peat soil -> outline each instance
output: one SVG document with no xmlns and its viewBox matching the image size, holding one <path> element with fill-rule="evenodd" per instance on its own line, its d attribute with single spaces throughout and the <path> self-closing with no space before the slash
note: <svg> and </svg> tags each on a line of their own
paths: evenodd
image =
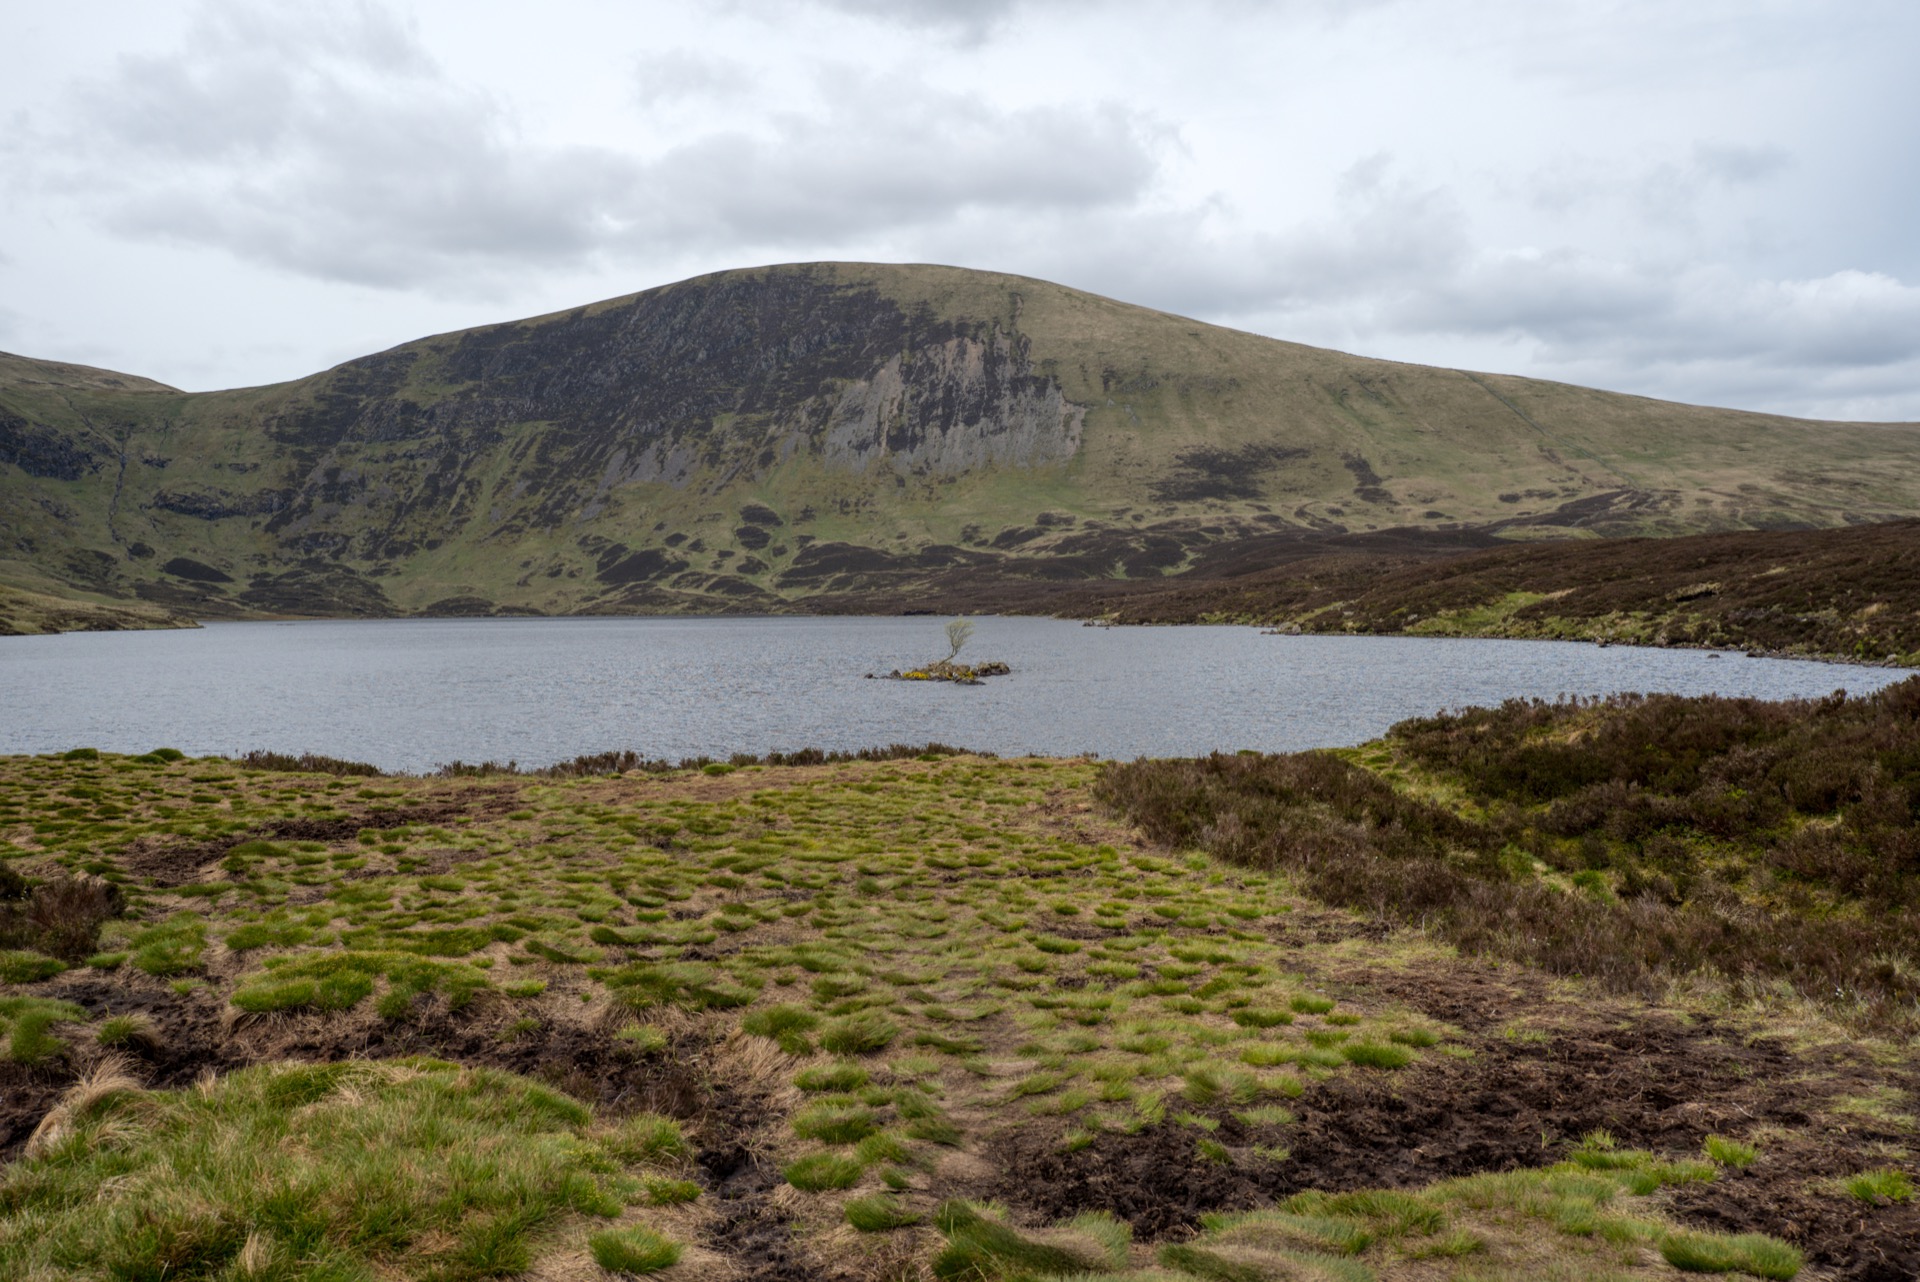
<svg viewBox="0 0 1920 1282">
<path fill-rule="evenodd" d="M 417 1056 L 516 1072 L 561 1089 L 611 1117 L 644 1110 L 696 1122 L 708 1113 L 711 1093 L 694 1041 L 645 1055 L 597 1026 L 543 1021 L 535 1028 L 513 1023 L 484 998 L 465 1011 L 451 1012 L 443 999 L 421 995 L 406 1021 L 312 1014 L 251 1016 L 225 1009 L 220 997 L 204 992 L 180 994 L 161 982 L 81 974 L 44 992 L 87 1009 L 90 1017 L 137 1015 L 151 1021 L 152 1034 L 117 1049 L 146 1086 L 158 1089 L 184 1087 L 206 1073 L 224 1073 L 254 1064 L 283 1061 L 321 1062 Z M 70 1053 L 35 1066 L 0 1061 L 0 1162 L 15 1157 L 40 1119 L 97 1055 Z"/>
<path fill-rule="evenodd" d="M 704 1245 L 725 1255 L 754 1282 L 810 1282 L 818 1276 L 818 1270 L 796 1249 L 791 1223 L 773 1199 L 785 1182 L 779 1168 L 751 1144 L 751 1133 L 767 1119 L 766 1100 L 755 1092 L 724 1086 L 712 1094 L 702 1134 L 707 1138 L 697 1156 L 716 1215 L 707 1227 Z"/>
<path fill-rule="evenodd" d="M 993 1194 L 1043 1220 L 1103 1209 L 1130 1219 L 1140 1237 L 1182 1236 L 1207 1212 L 1247 1209 L 1309 1189 L 1413 1188 L 1450 1177 L 1550 1164 L 1590 1132 L 1605 1130 L 1621 1145 L 1677 1157 L 1698 1156 L 1707 1134 L 1755 1138 L 1761 1156 L 1745 1171 L 1723 1169 L 1715 1181 L 1670 1190 L 1666 1208 L 1682 1222 L 1719 1231 L 1769 1233 L 1793 1242 L 1828 1277 L 1855 1282 L 1909 1282 L 1920 1277 L 1920 1205 L 1869 1207 L 1846 1194 L 1839 1180 L 1885 1161 L 1872 1155 L 1912 1146 L 1911 1125 L 1849 1109 L 1849 1100 L 1886 1099 L 1890 1090 L 1920 1101 L 1920 1067 L 1875 1066 L 1841 1047 L 1799 1051 L 1780 1038 L 1753 1038 L 1704 1016 L 1688 1020 L 1600 1006 L 1570 1021 L 1561 1007 L 1550 1027 L 1511 1022 L 1541 1012 L 1538 980 L 1510 970 L 1508 982 L 1451 972 L 1407 978 L 1397 999 L 1469 1031 L 1452 1045 L 1472 1050 L 1470 1059 L 1429 1052 L 1417 1065 L 1396 1073 L 1351 1069 L 1312 1086 L 1288 1106 L 1298 1119 L 1289 1125 L 1249 1127 L 1224 1108 L 1192 1110 L 1219 1123 L 1212 1137 L 1234 1149 L 1257 1144 L 1288 1149 L 1285 1163 L 1245 1157 L 1228 1167 L 1199 1156 L 1192 1127 L 1168 1121 L 1134 1133 L 1103 1132 L 1078 1151 L 1063 1151 L 1058 1127 L 1028 1126 L 999 1135 L 992 1154 L 1000 1175 Z M 1374 974 L 1367 981 L 1377 992 L 1388 977 Z"/>
</svg>

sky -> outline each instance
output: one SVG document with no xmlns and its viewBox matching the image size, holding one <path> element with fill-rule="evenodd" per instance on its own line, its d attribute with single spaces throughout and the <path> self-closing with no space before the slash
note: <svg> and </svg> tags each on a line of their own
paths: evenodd
<svg viewBox="0 0 1920 1282">
<path fill-rule="evenodd" d="M 287 380 L 423 335 L 567 308 L 730 267 L 827 259 L 943 263 L 1017 273 L 1264 334 L 1378 357 L 1543 377 L 1685 401 L 1834 419 L 1920 421 L 1920 8 L 1903 0 L 744 0 L 664 4 L 637 0 L 81 1 L 9 8 L 7 77 L 0 79 L 0 350 L 119 369 L 195 390 Z"/>
</svg>

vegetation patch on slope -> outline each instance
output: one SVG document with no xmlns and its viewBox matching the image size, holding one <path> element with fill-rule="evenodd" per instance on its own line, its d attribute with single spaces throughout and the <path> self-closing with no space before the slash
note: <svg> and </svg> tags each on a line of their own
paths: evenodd
<svg viewBox="0 0 1920 1282">
<path fill-rule="evenodd" d="M 26 590 L 0 585 L 0 637 L 83 631 L 111 631 L 185 628 L 198 626 L 190 617 L 163 608 L 132 602 L 107 603 Z"/>
<path fill-rule="evenodd" d="M 1083 593 L 1074 604 L 1119 622 L 1246 622 L 1298 632 L 1503 637 L 1711 647 L 1920 666 L 1920 522 L 1900 521 L 1846 529 L 1708 534 L 1662 539 L 1574 540 L 1443 555 L 1357 550 L 1293 558 L 1269 568 L 1195 574 L 1135 592 Z"/>
</svg>

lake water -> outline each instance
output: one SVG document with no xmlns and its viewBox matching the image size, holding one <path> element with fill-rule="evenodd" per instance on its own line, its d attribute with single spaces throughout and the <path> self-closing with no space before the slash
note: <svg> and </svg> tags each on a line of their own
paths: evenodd
<svg viewBox="0 0 1920 1282">
<path fill-rule="evenodd" d="M 232 755 L 258 748 L 368 760 L 390 770 L 423 771 L 456 759 L 541 765 L 591 752 L 627 749 L 658 758 L 937 741 L 993 752 L 1128 758 L 1238 749 L 1289 750 L 1364 742 L 1406 717 L 1513 697 L 1641 691 L 1786 697 L 1869 692 L 1906 676 L 1905 672 L 1699 652 L 1515 641 L 1265 636 L 1248 627 L 1092 628 L 1049 618 L 982 618 L 962 657 L 1005 660 L 1015 672 L 974 687 L 864 679 L 944 655 L 944 620 L 921 617 L 428 620 L 212 624 L 200 630 L 0 638 L 0 753 L 45 753 L 83 745 L 124 753 L 171 745 L 193 755 Z"/>
</svg>

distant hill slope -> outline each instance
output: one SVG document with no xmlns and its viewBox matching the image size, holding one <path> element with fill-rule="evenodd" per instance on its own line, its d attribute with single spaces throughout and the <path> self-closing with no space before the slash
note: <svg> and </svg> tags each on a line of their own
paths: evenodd
<svg viewBox="0 0 1920 1282">
<path fill-rule="evenodd" d="M 958 584 L 1021 595 L 1047 583 L 1156 578 L 1254 544 L 1308 544 L 1386 529 L 1466 547 L 1500 538 L 1844 525 L 1920 514 L 1920 426 L 1819 423 L 1674 404 L 1558 384 L 1371 360 L 1228 330 L 1024 278 L 942 267 L 817 264 L 726 272 L 538 318 L 423 339 L 289 384 L 193 395 L 129 376 L 0 355 L 0 580 L 31 590 L 136 598 L 195 615 L 803 610 Z"/>
<path fill-rule="evenodd" d="M 1732 532 L 1659 539 L 1577 540 L 1462 552 L 1402 545 L 1378 536 L 1359 536 L 1277 557 L 1257 571 L 1234 565 L 1208 567 L 1162 584 L 1087 584 L 1056 598 L 1057 609 L 1129 623 L 1246 622 L 1312 633 L 1463 635 L 1748 649 L 1920 667 L 1920 521 L 1904 520 L 1863 527 L 1806 531 Z"/>
</svg>

